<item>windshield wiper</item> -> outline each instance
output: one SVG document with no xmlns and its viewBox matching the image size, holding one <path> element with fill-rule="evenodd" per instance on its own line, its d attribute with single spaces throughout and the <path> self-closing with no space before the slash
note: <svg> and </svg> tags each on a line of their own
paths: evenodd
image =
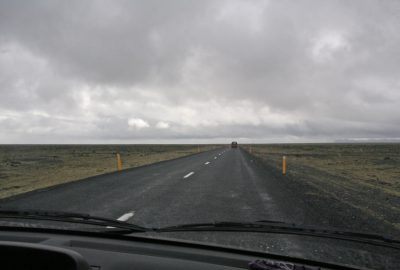
<svg viewBox="0 0 400 270">
<path fill-rule="evenodd" d="M 41 220 L 93 225 L 107 228 L 109 232 L 127 234 L 138 232 L 154 232 L 158 233 L 169 232 L 203 232 L 207 231 L 224 232 L 248 232 L 265 233 L 284 234 L 299 235 L 344 240 L 367 244 L 371 244 L 389 247 L 391 248 L 400 249 L 400 240 L 394 239 L 380 235 L 330 229 L 307 226 L 301 226 L 294 224 L 278 221 L 262 220 L 254 222 L 234 222 L 226 221 L 207 223 L 196 223 L 170 226 L 159 228 L 148 228 L 121 221 L 79 213 L 54 211 L 32 210 L 0 210 L 0 219 L 24 219 Z"/>
<path fill-rule="evenodd" d="M 25 219 L 38 220 L 55 221 L 68 223 L 72 223 L 92 225 L 105 227 L 109 229 L 116 229 L 114 228 L 122 229 L 126 231 L 131 233 L 136 232 L 146 232 L 152 229 L 150 229 L 136 225 L 121 221 L 100 217 L 94 216 L 87 214 L 68 212 L 36 210 L 0 210 L 0 219 Z"/>
<path fill-rule="evenodd" d="M 393 239 L 380 235 L 339 230 L 307 226 L 301 226 L 294 224 L 277 221 L 261 220 L 254 222 L 230 222 L 198 223 L 171 226 L 154 229 L 157 232 L 184 232 L 182 231 L 191 232 L 209 231 L 230 232 L 252 232 L 263 233 L 286 234 L 299 235 L 334 239 L 351 241 L 355 242 L 385 246 L 392 248 L 400 249 L 400 240 Z"/>
</svg>

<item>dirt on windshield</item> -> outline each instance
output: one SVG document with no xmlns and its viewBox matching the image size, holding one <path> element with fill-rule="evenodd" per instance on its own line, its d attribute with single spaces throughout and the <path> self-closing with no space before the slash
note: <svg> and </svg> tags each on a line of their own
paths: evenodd
<svg viewBox="0 0 400 270">
<path fill-rule="evenodd" d="M 116 153 L 120 153 L 124 169 L 132 168 L 157 162 L 181 157 L 215 148 L 217 146 L 209 145 L 101 145 L 0 145 L 0 198 L 3 198 L 30 191 L 55 185 L 115 171 L 117 170 Z"/>
<path fill-rule="evenodd" d="M 327 198 L 348 206 L 349 213 L 354 213 L 351 209 L 355 209 L 367 217 L 370 217 L 369 221 L 384 224 L 400 232 L 400 144 L 282 144 L 278 145 L 246 145 L 242 147 L 278 173 L 282 174 L 282 158 L 286 155 L 287 165 L 287 173 L 285 178 L 296 186 L 305 188 L 298 192 L 303 193 L 309 202 L 315 201 L 317 202 Z M 329 206 L 334 208 L 335 204 Z"/>
</svg>

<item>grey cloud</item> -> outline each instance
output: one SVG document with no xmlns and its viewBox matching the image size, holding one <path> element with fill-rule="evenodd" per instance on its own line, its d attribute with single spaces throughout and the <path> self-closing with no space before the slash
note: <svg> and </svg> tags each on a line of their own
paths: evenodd
<svg viewBox="0 0 400 270">
<path fill-rule="evenodd" d="M 56 142 L 85 142 L 92 140 L 97 142 L 163 140 L 171 141 L 218 140 L 235 138 L 256 139 L 262 141 L 296 140 L 331 140 L 351 138 L 399 138 L 400 114 L 400 32 L 399 1 L 216 1 L 183 1 L 29 1 L 0 1 L 0 123 L 2 127 L 0 138 L 2 142 L 36 142 L 43 138 Z M 144 122 L 135 124 L 130 119 L 140 119 Z"/>
<path fill-rule="evenodd" d="M 190 48 L 186 41 L 190 35 L 191 22 L 195 22 L 198 12 L 201 12 L 202 5 L 187 1 L 171 2 L 166 5 L 156 1 L 119 1 L 112 3 L 105 1 L 88 1 L 84 3 L 80 1 L 57 2 L 49 1 L 42 1 L 38 3 L 29 3 L 17 1 L 4 2 L 0 16 L 4 39 L 15 39 L 36 53 L 50 60 L 57 68 L 58 72 L 84 80 L 89 80 L 93 83 L 116 84 L 130 84 L 152 79 L 162 72 L 164 76 L 174 76 L 180 60 Z"/>
</svg>

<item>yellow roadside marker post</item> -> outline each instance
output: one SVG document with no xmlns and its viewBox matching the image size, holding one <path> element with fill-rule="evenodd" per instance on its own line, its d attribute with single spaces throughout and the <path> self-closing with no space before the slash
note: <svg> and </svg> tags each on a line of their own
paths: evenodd
<svg viewBox="0 0 400 270">
<path fill-rule="evenodd" d="M 121 171 L 122 169 L 122 161 L 119 153 L 116 154 L 117 160 L 117 167 L 118 171 Z"/>
<path fill-rule="evenodd" d="M 286 175 L 287 167 L 286 156 L 283 156 L 282 161 L 282 174 L 285 175 Z"/>
</svg>

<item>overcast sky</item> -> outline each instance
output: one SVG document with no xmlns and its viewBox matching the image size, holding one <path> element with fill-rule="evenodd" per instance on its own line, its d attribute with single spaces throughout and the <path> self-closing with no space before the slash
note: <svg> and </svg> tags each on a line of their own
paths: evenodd
<svg viewBox="0 0 400 270">
<path fill-rule="evenodd" d="M 400 1 L 338 1 L 259 1 L 186 1 L 101 1 L 0 1 L 0 143 L 199 143 L 228 142 L 233 139 L 242 142 L 311 142 L 345 140 L 398 140 L 400 136 Z"/>
</svg>

